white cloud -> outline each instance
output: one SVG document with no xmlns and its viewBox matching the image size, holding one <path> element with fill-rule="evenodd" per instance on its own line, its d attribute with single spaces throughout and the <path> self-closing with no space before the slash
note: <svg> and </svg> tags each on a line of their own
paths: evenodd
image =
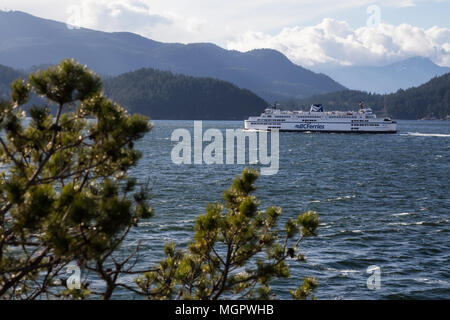
<svg viewBox="0 0 450 320">
<path fill-rule="evenodd" d="M 383 23 L 376 28 L 364 27 L 354 29 L 346 22 L 327 18 L 317 25 L 308 27 L 286 27 L 279 34 L 271 35 L 266 33 L 249 31 L 244 33 L 228 43 L 228 48 L 242 51 L 246 51 L 256 48 L 271 48 L 281 51 L 295 63 L 309 67 L 329 65 L 379 65 L 397 61 L 416 56 L 428 57 L 438 64 L 450 66 L 450 29 L 435 27 L 424 29 L 406 24 L 396 26 Z"/>
<path fill-rule="evenodd" d="M 79 4 L 70 6 L 67 13 L 69 14 L 69 23 L 88 28 L 111 32 L 124 31 L 133 32 L 155 40 L 166 41 L 175 41 L 179 39 L 185 39 L 187 42 L 196 40 L 195 37 L 204 24 L 203 20 L 196 18 L 188 18 L 171 11 L 166 11 L 156 10 L 147 4 L 149 1 L 139 0 L 84 0 Z"/>
<path fill-rule="evenodd" d="M 288 26 L 316 24 L 324 16 L 332 16 L 352 9 L 352 16 L 358 21 L 367 16 L 366 7 L 375 2 L 371 0 L 343 0 L 338 2 L 329 0 L 231 0 L 225 1 L 217 0 L 82 0 L 77 2 L 73 0 L 65 0 L 66 6 L 70 3 L 82 8 L 81 23 L 83 27 L 106 31 L 130 31 L 162 42 L 213 42 L 224 47 L 228 41 L 234 39 L 235 35 L 247 30 L 257 30 L 261 32 L 273 32 Z M 396 8 L 414 5 L 422 0 L 385 0 L 380 4 L 381 8 Z M 19 2 L 23 0 L 5 0 Z M 49 10 L 54 6 L 48 6 Z"/>
<path fill-rule="evenodd" d="M 401 8 L 408 7 L 412 7 L 416 6 L 415 2 L 411 0 L 404 0 L 400 1 L 397 1 L 395 5 L 396 7 Z"/>
<path fill-rule="evenodd" d="M 220 46 L 244 51 L 263 47 L 274 48 L 286 54 L 290 59 L 299 64 L 309 66 L 328 64 L 384 64 L 416 55 L 421 55 L 429 57 L 438 64 L 450 65 L 449 25 L 443 14 L 448 11 L 450 0 L 344 0 L 340 1 L 324 0 L 188 0 L 44 0 L 37 1 L 20 0 L 0 0 L 0 8 L 4 7 L 29 12 L 38 16 L 73 23 L 73 11 L 66 11 L 74 6 L 79 12 L 77 25 L 92 29 L 112 32 L 121 31 L 130 31 L 161 42 L 212 42 Z M 375 3 L 381 8 L 381 20 L 385 23 L 374 29 L 355 27 L 365 25 L 372 13 L 367 12 L 367 7 Z M 337 20 L 327 19 L 322 20 L 323 17 L 339 17 L 343 20 L 347 20 L 351 25 Z M 395 26 L 386 23 L 396 23 L 409 22 Z M 442 27 L 428 28 L 436 24 Z M 423 28 L 417 28 L 410 25 L 419 25 Z M 423 12 L 423 18 L 417 19 Z"/>
</svg>

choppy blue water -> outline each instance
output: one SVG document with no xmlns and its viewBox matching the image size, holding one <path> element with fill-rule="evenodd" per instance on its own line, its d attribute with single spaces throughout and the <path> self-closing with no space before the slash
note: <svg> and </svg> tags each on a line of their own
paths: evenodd
<svg viewBox="0 0 450 320">
<path fill-rule="evenodd" d="M 301 246 L 308 263 L 290 262 L 292 279 L 275 282 L 272 287 L 281 299 L 290 298 L 288 290 L 300 284 L 303 276 L 314 276 L 321 282 L 315 297 L 322 299 L 347 299 L 450 298 L 450 173 L 450 122 L 438 121 L 399 121 L 399 134 L 377 135 L 280 133 L 280 169 L 277 175 L 259 177 L 256 195 L 260 198 L 262 210 L 271 205 L 283 207 L 283 220 L 308 210 L 315 210 L 320 214 L 321 224 L 318 237 L 305 239 Z M 175 128 L 193 129 L 193 121 L 155 121 L 155 128 L 136 146 L 144 152 L 144 157 L 132 173 L 142 179 L 149 177 L 151 181 L 155 217 L 139 225 L 122 247 L 126 251 L 142 239 L 141 267 L 146 267 L 160 259 L 163 245 L 167 240 L 185 244 L 191 239 L 195 217 L 203 213 L 207 203 L 220 200 L 223 190 L 229 187 L 234 176 L 241 172 L 245 165 L 176 165 L 171 162 L 170 154 L 175 143 L 169 140 Z M 366 283 L 368 276 L 366 268 L 374 264 L 381 268 L 381 289 L 369 290 Z M 243 122 L 203 121 L 203 128 L 241 128 Z"/>
</svg>

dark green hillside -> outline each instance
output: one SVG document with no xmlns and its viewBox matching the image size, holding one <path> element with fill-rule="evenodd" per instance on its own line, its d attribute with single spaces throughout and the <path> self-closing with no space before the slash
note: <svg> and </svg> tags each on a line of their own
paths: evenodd
<svg viewBox="0 0 450 320">
<path fill-rule="evenodd" d="M 395 118 L 410 119 L 418 119 L 432 117 L 443 119 L 450 116 L 450 72 L 442 76 L 434 78 L 428 82 L 418 87 L 405 90 L 400 90 L 393 94 L 386 96 L 386 100 L 385 104 L 388 113 L 392 114 Z"/>
<path fill-rule="evenodd" d="M 128 108 L 132 112 L 136 112 L 151 116 L 154 119 L 177 119 L 230 120 L 241 120 L 251 115 L 256 115 L 262 112 L 268 104 L 262 99 L 248 90 L 239 88 L 231 83 L 210 78 L 198 78 L 150 69 L 142 69 L 128 73 L 103 81 L 106 94 L 114 100 Z"/>
<path fill-rule="evenodd" d="M 9 99 L 10 87 L 11 82 L 16 79 L 18 78 L 25 77 L 25 75 L 20 72 L 8 67 L 0 65 L 0 101 L 3 100 Z"/>
<path fill-rule="evenodd" d="M 340 91 L 311 97 L 306 99 L 293 101 L 285 101 L 284 106 L 288 106 L 305 107 L 313 103 L 321 103 L 325 105 L 328 110 L 339 109 L 349 110 L 358 108 L 358 101 L 364 101 L 366 105 L 371 106 L 377 113 L 391 116 L 398 119 L 412 119 L 433 118 L 444 119 L 450 117 L 450 72 L 439 77 L 435 77 L 423 85 L 405 90 L 399 90 L 395 93 L 384 95 L 368 93 L 363 91 L 349 90 Z"/>
</svg>

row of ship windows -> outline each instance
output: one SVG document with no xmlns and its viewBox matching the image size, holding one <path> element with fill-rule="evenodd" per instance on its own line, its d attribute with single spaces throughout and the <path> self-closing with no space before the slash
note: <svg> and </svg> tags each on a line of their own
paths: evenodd
<svg viewBox="0 0 450 320">
<path fill-rule="evenodd" d="M 291 118 L 312 119 L 324 118 L 321 116 L 297 116 L 299 117 L 291 116 L 277 116 L 274 118 L 280 118 L 284 120 L 269 119 L 271 120 L 280 121 L 284 121 L 285 118 Z M 358 117 L 354 116 L 329 116 L 326 118 L 341 119 L 358 119 Z M 354 121 L 369 121 L 367 120 L 351 120 Z M 268 116 L 266 117 L 270 118 L 273 116 Z"/>
<path fill-rule="evenodd" d="M 357 119 L 357 117 L 355 116 L 329 116 L 329 118 L 338 118 L 342 119 L 343 118 L 347 119 L 351 118 L 353 119 Z"/>
<path fill-rule="evenodd" d="M 259 121 L 264 121 L 268 122 L 266 121 L 277 122 L 283 122 L 287 120 L 285 119 L 262 119 Z M 312 122 L 317 121 L 317 119 L 305 119 L 302 121 L 309 122 L 307 121 Z"/>
<path fill-rule="evenodd" d="M 284 119 L 279 119 L 281 120 L 275 119 L 262 119 L 257 122 L 253 122 L 250 124 L 278 124 L 281 122 L 287 121 Z M 358 125 L 362 125 L 365 123 L 369 122 L 369 120 L 352 120 L 352 126 L 353 124 Z M 314 119 L 305 119 L 302 121 L 307 122 L 314 122 L 318 120 Z"/>
<path fill-rule="evenodd" d="M 358 127 L 365 126 L 379 126 L 379 124 L 371 123 L 365 123 L 359 124 L 353 123 L 351 124 L 352 128 L 354 126 Z M 252 122 L 249 124 L 254 125 L 280 125 L 279 123 L 257 122 Z"/>
<path fill-rule="evenodd" d="M 322 116 L 296 116 L 298 117 L 294 116 L 275 116 L 275 118 L 284 118 L 282 119 L 289 118 L 322 118 Z M 273 116 L 267 116 L 267 118 L 271 118 Z M 271 120 L 273 120 L 272 118 Z"/>
<path fill-rule="evenodd" d="M 280 125 L 280 123 L 276 123 L 260 122 L 252 122 L 249 124 L 254 125 Z"/>
<path fill-rule="evenodd" d="M 291 118 L 291 116 L 273 116 L 275 118 Z M 272 118 L 273 117 L 270 115 L 265 116 L 268 118 Z"/>
</svg>

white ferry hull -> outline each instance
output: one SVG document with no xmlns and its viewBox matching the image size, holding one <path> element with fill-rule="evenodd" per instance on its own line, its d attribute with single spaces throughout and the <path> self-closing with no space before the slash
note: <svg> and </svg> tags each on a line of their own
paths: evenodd
<svg viewBox="0 0 450 320">
<path fill-rule="evenodd" d="M 297 122 L 285 122 L 275 125 L 259 124 L 251 120 L 245 120 L 244 129 L 248 130 L 265 131 L 278 130 L 281 132 L 325 132 L 348 133 L 397 133 L 397 123 L 394 121 L 372 121 L 365 123 L 357 124 L 349 122 L 348 123 L 338 122 L 320 122 L 318 121 L 313 123 Z"/>
</svg>

